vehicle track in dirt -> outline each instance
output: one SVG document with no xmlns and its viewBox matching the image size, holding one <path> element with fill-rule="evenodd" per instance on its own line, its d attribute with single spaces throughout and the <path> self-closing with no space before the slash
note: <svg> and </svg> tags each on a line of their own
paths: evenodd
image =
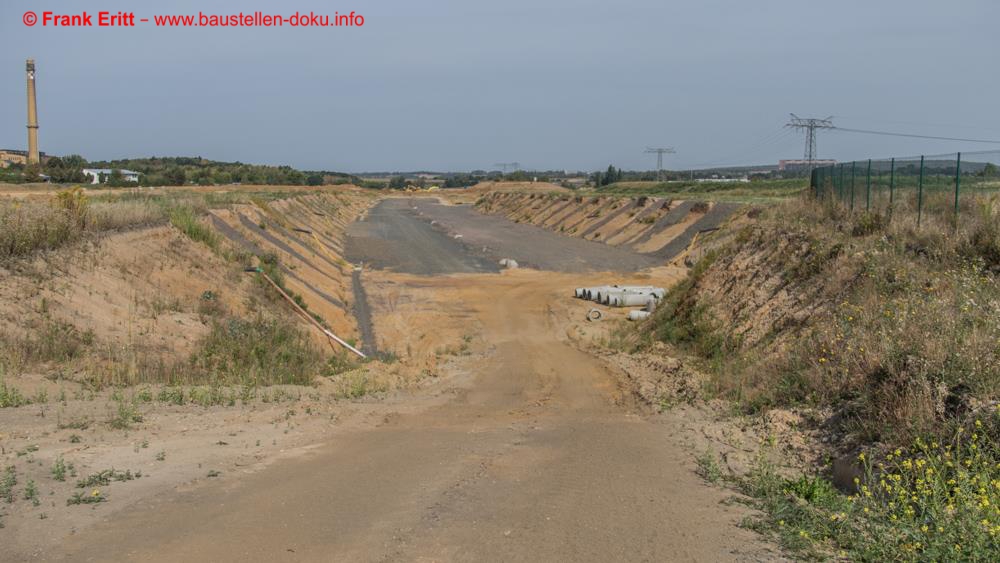
<svg viewBox="0 0 1000 563">
<path fill-rule="evenodd" d="M 606 364 L 570 344 L 553 320 L 550 303 L 571 288 L 577 274 L 520 270 L 499 274 L 469 273 L 482 261 L 444 232 L 429 234 L 421 226 L 418 237 L 438 237 L 432 267 L 459 269 L 460 275 L 395 275 L 398 283 L 461 293 L 463 303 L 478 326 L 483 357 L 452 391 L 453 399 L 385 419 L 378 428 L 345 429 L 306 453 L 214 487 L 202 484 L 109 514 L 107 519 L 67 542 L 47 558 L 78 561 L 130 560 L 143 561 L 754 561 L 778 558 L 777 552 L 751 532 L 737 526 L 747 508 L 724 501 L 730 493 L 707 485 L 692 471 L 689 452 L 679 443 L 677 425 L 643 413 Z M 408 215 L 400 234 L 407 235 L 413 205 L 381 207 L 381 213 Z M 382 263 L 391 267 L 392 253 Z M 573 262 L 555 262 L 570 269 Z"/>
</svg>

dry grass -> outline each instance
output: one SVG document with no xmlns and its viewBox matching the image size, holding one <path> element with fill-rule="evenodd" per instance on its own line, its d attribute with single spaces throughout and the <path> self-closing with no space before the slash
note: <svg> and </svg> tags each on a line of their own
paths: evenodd
<svg viewBox="0 0 1000 563">
<path fill-rule="evenodd" d="M 918 229 L 912 213 L 852 214 L 837 206 L 799 199 L 763 212 L 758 222 L 697 266 L 690 279 L 674 288 L 648 329 L 647 336 L 678 345 L 702 358 L 711 375 L 710 392 L 736 400 L 749 410 L 796 404 L 828 406 L 842 414 L 843 427 L 855 441 L 908 443 L 916 437 L 947 432 L 951 425 L 980 404 L 1000 398 L 1000 223 L 997 198 L 973 200 L 958 226 L 940 214 L 925 217 Z M 803 320 L 776 322 L 767 335 L 750 339 L 719 319 L 748 318 L 766 314 L 770 303 L 739 303 L 740 311 L 725 310 L 718 300 L 707 297 L 711 285 L 737 269 L 752 269 L 757 283 L 792 295 L 788 302 L 812 313 Z"/>
<path fill-rule="evenodd" d="M 166 218 L 163 208 L 148 201 L 100 201 L 94 203 L 90 206 L 88 218 L 88 225 L 91 230 L 98 231 L 106 231 L 123 230 L 140 226 L 162 224 Z"/>
<path fill-rule="evenodd" d="M 163 207 L 147 200 L 127 201 L 108 200 L 102 201 L 90 201 L 79 188 L 59 191 L 50 201 L 32 200 L 0 200 L 0 260 L 27 257 L 41 251 L 51 250 L 77 241 L 90 234 L 162 223 L 166 220 L 167 215 Z"/>
</svg>

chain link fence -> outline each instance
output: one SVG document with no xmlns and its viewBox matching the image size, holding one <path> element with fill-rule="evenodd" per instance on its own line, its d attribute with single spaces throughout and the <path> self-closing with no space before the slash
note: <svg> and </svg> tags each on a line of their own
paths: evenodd
<svg viewBox="0 0 1000 563">
<path fill-rule="evenodd" d="M 982 206 L 986 199 L 1000 193 L 1000 151 L 973 152 L 845 162 L 814 169 L 811 178 L 811 188 L 816 198 L 831 201 L 853 211 L 912 215 L 918 226 L 928 221 L 945 222 L 957 227 L 963 214 L 971 213 Z"/>
</svg>

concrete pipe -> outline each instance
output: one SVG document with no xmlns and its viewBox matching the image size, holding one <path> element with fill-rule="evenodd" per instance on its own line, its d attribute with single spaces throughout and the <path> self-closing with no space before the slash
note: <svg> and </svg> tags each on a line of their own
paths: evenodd
<svg viewBox="0 0 1000 563">
<path fill-rule="evenodd" d="M 510 269 L 514 269 L 518 268 L 518 264 L 515 260 L 507 258 L 499 260 L 499 265 L 504 268 Z"/>
<path fill-rule="evenodd" d="M 623 290 L 619 288 L 615 288 L 607 291 L 602 297 L 601 303 L 610 306 L 621 306 L 622 300 L 627 293 Z"/>
<path fill-rule="evenodd" d="M 646 306 L 651 301 L 655 302 L 659 299 L 653 294 L 629 294 L 627 293 L 619 297 L 619 306 L 626 307 Z"/>
<path fill-rule="evenodd" d="M 608 291 L 602 303 L 612 306 L 620 307 L 641 306 L 645 305 L 650 298 L 659 299 L 659 296 L 653 292 L 655 288 L 650 290 L 617 288 Z"/>
<path fill-rule="evenodd" d="M 586 315 L 586 320 L 593 322 L 599 320 L 603 317 L 603 313 L 597 309 L 590 309 Z"/>
<path fill-rule="evenodd" d="M 627 293 L 636 293 L 657 295 L 657 298 L 662 298 L 666 292 L 664 288 L 652 286 L 623 286 L 619 289 L 623 290 Z"/>
<path fill-rule="evenodd" d="M 638 321 L 647 319 L 652 314 L 646 311 L 636 310 L 632 310 L 627 314 L 627 319 L 631 321 Z"/>
<path fill-rule="evenodd" d="M 612 288 L 612 286 L 597 286 L 586 289 L 586 298 L 597 302 L 601 302 L 603 298 L 604 294 Z"/>
</svg>

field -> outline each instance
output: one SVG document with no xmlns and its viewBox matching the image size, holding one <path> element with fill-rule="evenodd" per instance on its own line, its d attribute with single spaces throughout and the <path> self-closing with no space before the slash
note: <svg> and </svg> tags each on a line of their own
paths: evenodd
<svg viewBox="0 0 1000 563">
<path fill-rule="evenodd" d="M 597 194 L 607 194 L 627 196 L 652 196 L 679 199 L 698 199 L 712 201 L 739 203 L 773 203 L 793 198 L 808 189 L 808 178 L 775 180 L 769 179 L 753 180 L 749 182 L 693 181 L 649 182 L 619 182 L 590 191 Z"/>
</svg>

